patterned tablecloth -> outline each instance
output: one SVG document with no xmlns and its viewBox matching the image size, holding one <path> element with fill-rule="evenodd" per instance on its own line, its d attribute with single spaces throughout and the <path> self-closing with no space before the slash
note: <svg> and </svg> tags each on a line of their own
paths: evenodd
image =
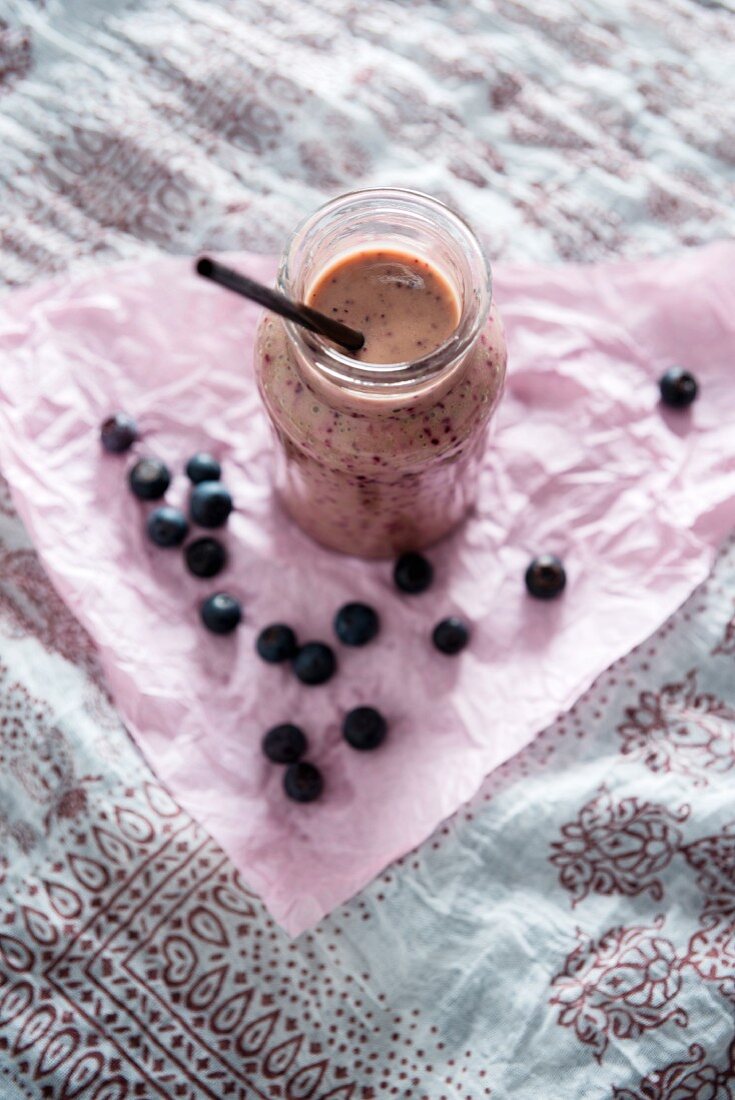
<svg viewBox="0 0 735 1100">
<path fill-rule="evenodd" d="M 473 803 L 311 933 L 289 941 L 207 835 L 173 803 L 138 756 L 111 707 L 92 646 L 45 579 L 2 483 L 0 510 L 0 1096 L 10 1098 L 261 1098 L 359 1100 L 381 1097 L 656 1100 L 731 1100 L 735 1095 L 735 809 L 735 543 L 725 548 L 710 579 L 648 643 L 607 672 L 578 704 L 487 782 Z M 525 4 L 507 0 L 446 1 L 252 0 L 0 0 L 0 278 L 12 286 L 76 265 L 164 250 L 277 249 L 293 220 L 327 194 L 359 184 L 396 183 L 434 191 L 470 216 L 485 234 L 492 255 L 517 260 L 645 255 L 734 234 L 735 223 L 735 19 L 728 4 L 693 0 Z"/>
</svg>

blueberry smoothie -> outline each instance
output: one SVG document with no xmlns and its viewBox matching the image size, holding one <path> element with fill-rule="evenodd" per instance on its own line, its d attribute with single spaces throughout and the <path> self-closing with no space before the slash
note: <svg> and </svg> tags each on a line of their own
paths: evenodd
<svg viewBox="0 0 735 1100">
<path fill-rule="evenodd" d="M 506 369 L 506 351 L 501 322 L 487 295 L 473 289 L 474 283 L 461 277 L 465 269 L 439 263 L 428 249 L 394 247 L 389 238 L 338 253 L 309 272 L 300 295 L 309 305 L 365 333 L 365 344 L 358 353 L 346 353 L 270 314 L 261 319 L 256 342 L 256 366 L 259 388 L 277 439 L 277 489 L 289 513 L 307 533 L 329 548 L 365 557 L 389 557 L 407 549 L 420 549 L 438 540 L 464 518 L 476 498 L 478 471 L 486 443 L 488 421 L 501 396 Z"/>
</svg>

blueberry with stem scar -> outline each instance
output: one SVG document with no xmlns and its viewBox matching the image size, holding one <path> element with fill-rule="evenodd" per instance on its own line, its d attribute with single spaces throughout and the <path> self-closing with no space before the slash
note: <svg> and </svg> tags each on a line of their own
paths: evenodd
<svg viewBox="0 0 735 1100">
<path fill-rule="evenodd" d="M 256 642 L 256 648 L 259 655 L 264 661 L 271 663 L 278 663 L 295 658 L 298 651 L 297 639 L 294 632 L 289 626 L 279 623 L 274 623 L 261 630 Z"/>
<path fill-rule="evenodd" d="M 101 426 L 100 433 L 101 444 L 108 453 L 117 454 L 126 452 L 138 438 L 138 429 L 135 420 L 126 413 L 118 412 L 107 418 Z"/>
<path fill-rule="evenodd" d="M 164 495 L 170 484 L 171 478 L 168 468 L 162 461 L 151 458 L 142 458 L 131 468 L 128 478 L 130 489 L 138 499 L 148 501 L 159 499 Z"/>
<path fill-rule="evenodd" d="M 566 572 L 560 559 L 552 554 L 542 554 L 533 559 L 526 570 L 525 577 L 526 587 L 530 595 L 538 599 L 548 600 L 557 597 L 564 589 L 566 585 Z"/>
<path fill-rule="evenodd" d="M 681 409 L 689 407 L 694 401 L 698 394 L 698 384 L 693 374 L 683 368 L 674 366 L 668 369 L 659 380 L 659 389 L 662 402 L 672 408 Z"/>
</svg>

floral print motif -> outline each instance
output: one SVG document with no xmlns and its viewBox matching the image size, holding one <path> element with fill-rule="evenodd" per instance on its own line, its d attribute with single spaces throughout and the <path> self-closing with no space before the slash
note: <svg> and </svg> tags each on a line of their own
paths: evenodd
<svg viewBox="0 0 735 1100">
<path fill-rule="evenodd" d="M 0 766 L 14 776 L 28 798 L 45 808 L 44 824 L 47 832 L 55 820 L 66 819 L 72 820 L 84 814 L 87 808 L 86 785 L 101 777 L 89 776 L 77 777 L 72 750 L 60 729 L 54 724 L 48 707 L 33 697 L 25 686 L 10 679 L 7 668 L 0 663 L 0 690 L 3 694 L 2 717 L 0 721 Z M 10 822 L 0 817 L 0 827 L 24 850 L 29 850 L 35 842 L 35 835 L 31 827 L 22 822 Z"/>
<path fill-rule="evenodd" d="M 628 797 L 616 803 L 604 787 L 600 793 L 582 808 L 577 820 L 562 826 L 562 839 L 552 843 L 551 862 L 560 869 L 560 882 L 572 895 L 574 906 L 590 893 L 635 895 L 647 892 L 658 902 L 663 896 L 663 886 L 657 874 L 666 868 L 681 845 L 682 835 L 679 825 L 689 817 L 689 806 L 682 806 L 673 811 L 662 805 Z"/>
<path fill-rule="evenodd" d="M 641 693 L 635 706 L 627 708 L 625 721 L 618 727 L 623 753 L 642 761 L 653 772 L 685 774 L 698 786 L 707 786 L 709 772 L 722 774 L 735 768 L 735 710 L 712 694 L 698 690 L 696 670 L 690 670 L 683 681 L 666 685 L 657 692 L 646 690 Z"/>
<path fill-rule="evenodd" d="M 688 863 L 697 873 L 697 880 L 705 901 L 700 921 L 700 930 L 690 938 L 686 960 L 703 980 L 716 983 L 720 991 L 735 1004 L 735 821 L 725 826 L 722 832 L 690 844 L 683 851 Z"/>
<path fill-rule="evenodd" d="M 642 1080 L 638 1089 L 613 1088 L 612 1100 L 735 1100 L 735 1079 L 731 1069 L 721 1070 L 706 1061 L 705 1051 L 698 1043 L 689 1046 L 686 1058 L 675 1061 L 664 1069 L 653 1073 Z"/>
<path fill-rule="evenodd" d="M 682 984 L 679 961 L 672 943 L 657 933 L 665 921 L 659 916 L 652 927 L 636 926 L 611 928 L 596 941 L 578 930 L 578 946 L 569 955 L 561 972 L 553 978 L 551 1003 L 560 1006 L 558 1021 L 563 1027 L 572 1027 L 579 1041 L 591 1047 L 596 1059 L 601 1062 L 611 1039 L 637 1039 L 644 1031 L 657 1028 L 670 1021 L 681 1027 L 687 1025 L 688 1013 L 675 1001 Z"/>
</svg>

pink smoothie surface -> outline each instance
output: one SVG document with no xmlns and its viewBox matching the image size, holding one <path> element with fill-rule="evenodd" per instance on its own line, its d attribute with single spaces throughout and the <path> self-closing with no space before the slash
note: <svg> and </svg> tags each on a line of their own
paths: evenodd
<svg viewBox="0 0 735 1100">
<path fill-rule="evenodd" d="M 206 825 L 287 930 L 295 934 L 309 927 L 427 835 L 476 791 L 483 777 L 519 750 L 583 692 L 597 674 L 653 632 L 707 574 L 717 546 L 735 522 L 735 365 L 735 244 L 719 244 L 652 261 L 595 267 L 507 268 L 496 271 L 495 294 L 510 344 L 508 387 L 482 467 L 478 508 L 465 525 L 431 552 L 436 584 L 421 597 L 402 597 L 392 587 L 390 562 L 367 562 L 325 551 L 302 534 L 275 503 L 271 486 L 272 442 L 251 369 L 257 309 L 195 277 L 189 260 L 163 259 L 94 271 L 10 294 L 0 304 L 0 463 L 31 536 L 58 590 L 96 640 L 119 711 L 154 769 L 180 802 Z M 237 505 L 224 535 L 232 559 L 227 572 L 209 583 L 187 575 L 180 552 L 155 549 L 144 537 L 145 507 L 129 494 L 124 477 L 135 456 L 112 457 L 99 450 L 98 423 L 118 407 L 137 415 L 145 436 L 134 453 L 161 456 L 176 473 L 168 499 L 186 501 L 185 459 L 203 448 L 220 457 Z M 336 646 L 339 674 L 324 687 L 306 688 L 285 667 L 265 666 L 253 653 L 258 630 L 269 621 L 289 621 L 301 638 L 332 640 L 332 615 L 347 600 L 363 600 L 379 610 L 383 632 L 363 650 Z M 284 720 L 302 724 L 326 781 L 322 801 L 303 807 L 283 798 L 281 769 L 263 759 L 259 744 L 265 728 Z M 340 737 L 341 715 L 360 703 L 379 706 L 391 724 L 387 742 L 373 754 L 353 752 Z M 522 577 L 530 556 L 542 550 L 562 555 L 570 578 L 563 598 L 545 605 L 526 596 Z M 199 601 L 221 587 L 241 598 L 246 618 L 235 636 L 213 637 L 198 622 Z M 674 362 L 692 369 L 702 385 L 698 401 L 685 413 L 662 409 L 655 380 Z M 433 623 L 452 612 L 470 621 L 473 640 L 461 656 L 449 659 L 431 649 Z M 239 254 L 226 259 L 259 279 L 272 279 L 276 263 L 270 258 Z"/>
<path fill-rule="evenodd" d="M 363 333 L 366 341 L 355 357 L 360 360 L 379 364 L 407 362 L 426 355 L 441 345 L 456 329 L 461 314 L 456 294 L 443 274 L 423 257 L 387 249 L 362 249 L 339 259 L 324 270 L 310 289 L 306 300 L 310 306 Z"/>
</svg>

